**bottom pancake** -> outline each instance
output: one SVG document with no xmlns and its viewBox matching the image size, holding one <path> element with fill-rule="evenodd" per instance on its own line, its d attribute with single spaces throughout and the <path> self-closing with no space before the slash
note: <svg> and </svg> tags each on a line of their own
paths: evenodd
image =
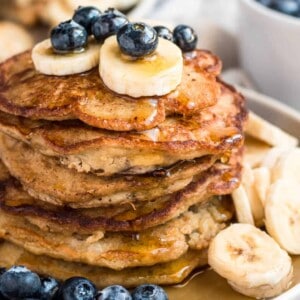
<svg viewBox="0 0 300 300">
<path fill-rule="evenodd" d="M 141 284 L 149 283 L 161 285 L 170 285 L 179 283 L 189 276 L 194 269 L 207 266 L 207 253 L 205 250 L 201 251 L 189 251 L 178 259 L 168 263 L 160 264 L 150 267 L 142 267 L 125 269 L 121 271 L 115 271 L 107 268 L 95 267 L 83 264 L 68 262 L 44 256 L 35 255 L 28 252 L 22 248 L 8 242 L 0 243 L 0 266 L 8 268 L 14 265 L 22 265 L 42 275 L 51 276 L 59 280 L 65 280 L 71 277 L 77 276 L 81 276 L 89 279 L 95 283 L 99 290 L 107 286 L 117 284 L 122 285 L 128 288 L 137 286 Z"/>
<path fill-rule="evenodd" d="M 45 255 L 69 261 L 79 262 L 97 266 L 106 267 L 119 270 L 130 267 L 147 266 L 170 261 L 177 259 L 190 249 L 195 250 L 201 250 L 207 248 L 213 237 L 220 231 L 225 228 L 232 217 L 233 213 L 233 209 L 230 199 L 223 199 L 216 197 L 203 204 L 198 204 L 191 207 L 185 212 L 178 217 L 162 225 L 154 227 L 138 233 L 126 233 L 122 232 L 118 233 L 97 231 L 93 234 L 89 235 L 61 233 L 55 233 L 51 232 L 45 228 L 40 228 L 21 215 L 12 215 L 0 209 L 0 238 L 10 241 L 37 255 Z"/>
</svg>

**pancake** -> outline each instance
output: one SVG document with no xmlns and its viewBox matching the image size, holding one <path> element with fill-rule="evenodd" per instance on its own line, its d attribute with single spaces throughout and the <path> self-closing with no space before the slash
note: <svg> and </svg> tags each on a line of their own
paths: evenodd
<svg viewBox="0 0 300 300">
<path fill-rule="evenodd" d="M 212 238 L 221 230 L 225 228 L 227 223 L 231 219 L 233 210 L 231 203 L 228 199 L 222 200 L 215 198 L 203 205 L 199 204 L 195 205 L 178 217 L 162 225 L 137 233 L 110 233 L 98 231 L 90 235 L 71 234 L 46 231 L 31 223 L 22 215 L 13 215 L 4 211 L 0 211 L 0 238 L 8 240 L 33 253 L 39 255 L 43 254 L 51 257 L 58 258 L 68 261 L 79 262 L 97 266 L 106 267 L 119 270 L 130 267 L 143 266 L 148 266 L 177 259 L 188 251 L 188 249 L 201 250 L 207 248 Z"/>
<path fill-rule="evenodd" d="M 98 67 L 84 73 L 66 76 L 50 76 L 42 74 L 36 71 L 31 59 L 31 52 L 25 52 L 10 59 L 0 65 L 0 109 L 5 112 L 31 118 L 52 120 L 79 119 L 88 124 L 97 127 L 116 131 L 143 130 L 151 129 L 165 120 L 165 116 L 172 114 L 190 115 L 203 108 L 215 104 L 219 93 L 219 86 L 215 78 L 221 71 L 221 61 L 209 52 L 197 50 L 184 58 L 184 69 L 181 83 L 176 90 L 165 96 L 159 97 L 132 98 L 127 96 L 118 95 L 107 88 L 102 81 L 99 75 Z"/>
<path fill-rule="evenodd" d="M 4 165 L 2 161 L 0 159 L 0 182 L 3 182 L 9 179 L 10 177 L 10 175 L 7 169 Z"/>
<path fill-rule="evenodd" d="M 170 194 L 179 191 L 195 180 L 204 171 L 211 167 L 218 157 L 210 156 L 204 157 L 196 160 L 183 162 L 165 170 L 159 170 L 153 173 L 141 175 L 106 177 L 98 177 L 92 174 L 79 173 L 59 165 L 55 159 L 47 157 L 33 150 L 28 146 L 9 137 L 0 134 L 0 148 L 1 152 L 0 156 L 8 167 L 12 175 L 21 181 L 26 190 L 38 198 L 52 203 L 58 205 L 69 205 L 74 207 L 107 206 L 139 201 L 149 201 L 161 196 Z"/>
<path fill-rule="evenodd" d="M 223 195 L 230 194 L 234 189 L 238 187 L 241 174 L 241 167 L 240 165 L 241 153 L 233 155 L 229 164 L 218 163 L 206 171 L 204 171 L 198 179 L 190 184 L 184 189 L 172 194 L 160 197 L 151 201 L 139 202 L 107 207 L 74 209 L 69 207 L 50 204 L 44 201 L 40 201 L 28 195 L 17 180 L 11 177 L 4 181 L 0 182 L 0 208 L 6 212 L 17 215 L 22 215 L 41 228 L 47 228 L 54 232 L 87 233 L 89 234 L 99 230 L 116 232 L 123 231 L 139 231 L 159 225 L 177 217 L 184 212 L 190 207 L 198 203 L 205 203 L 212 195 Z M 82 206 L 82 202 L 77 205 Z"/>
<path fill-rule="evenodd" d="M 168 263 L 158 264 L 151 267 L 141 267 L 125 269 L 121 271 L 117 271 L 105 268 L 91 266 L 84 264 L 67 262 L 45 256 L 34 255 L 19 247 L 8 242 L 4 242 L 0 244 L 0 265 L 4 267 L 8 268 L 14 265 L 22 265 L 42 275 L 53 277 L 63 281 L 71 277 L 78 276 L 84 277 L 89 279 L 95 283 L 99 290 L 110 285 L 119 284 L 128 288 L 137 286 L 141 284 L 149 283 L 161 285 L 169 285 L 182 282 L 196 268 L 207 266 L 207 255 L 206 251 L 190 251 L 178 259 Z"/>
<path fill-rule="evenodd" d="M 92 172 L 102 176 L 107 176 L 118 173 L 135 174 L 150 172 L 158 168 L 168 167 L 182 160 L 188 160 L 207 155 L 221 155 L 243 144 L 243 127 L 246 120 L 247 114 L 243 97 L 229 86 L 221 83 L 222 94 L 215 106 L 201 110 L 199 114 L 189 118 L 175 117 L 169 117 L 156 128 L 141 132 L 113 132 L 89 127 L 78 121 L 51 122 L 30 120 L 3 113 L 0 114 L 0 130 L 4 133 L 29 144 L 34 148 L 44 154 L 58 158 L 61 163 L 80 172 Z"/>
</svg>

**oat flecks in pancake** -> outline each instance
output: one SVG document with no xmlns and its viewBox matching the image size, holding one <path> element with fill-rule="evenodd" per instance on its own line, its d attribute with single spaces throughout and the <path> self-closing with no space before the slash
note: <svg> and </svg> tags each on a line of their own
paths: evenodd
<svg viewBox="0 0 300 300">
<path fill-rule="evenodd" d="M 169 263 L 159 264 L 149 267 L 141 267 L 125 269 L 122 271 L 117 271 L 106 268 L 96 267 L 78 263 L 73 263 L 60 260 L 41 255 L 34 255 L 19 247 L 8 242 L 4 242 L 0 244 L 0 262 L 1 266 L 8 268 L 14 265 L 23 265 L 36 272 L 43 275 L 51 276 L 60 280 L 65 280 L 71 277 L 78 276 L 87 278 L 94 282 L 99 289 L 116 284 L 122 285 L 128 288 L 133 287 L 149 282 L 160 285 L 166 285 L 175 284 L 183 281 L 195 268 L 207 266 L 207 251 L 190 251 L 178 259 Z"/>
<path fill-rule="evenodd" d="M 90 127 L 78 121 L 51 122 L 43 121 L 34 121 L 0 112 L 0 131 L 17 139 L 27 143 L 45 155 L 57 157 L 63 164 L 80 172 L 93 172 L 100 176 L 106 176 L 118 173 L 136 174 L 149 172 L 162 167 L 167 167 L 181 160 L 187 160 L 206 155 L 218 155 L 237 147 L 243 143 L 243 128 L 247 115 L 243 97 L 230 87 L 223 84 L 221 86 L 222 94 L 216 105 L 202 110 L 199 114 L 186 119 L 181 117 L 169 117 L 156 128 L 141 132 L 113 132 Z"/>
<path fill-rule="evenodd" d="M 26 52 L 16 56 L 0 65 L 0 109 L 8 113 L 37 119 L 60 120 L 80 118 L 83 122 L 96 127 L 119 131 L 138 130 L 146 130 L 156 126 L 165 120 L 166 114 L 192 114 L 196 111 L 215 104 L 220 91 L 215 77 L 220 73 L 221 67 L 219 59 L 205 51 L 196 50 L 195 57 L 185 58 L 182 82 L 174 92 L 162 97 L 151 97 L 140 99 L 136 99 L 125 96 L 118 95 L 106 88 L 100 78 L 97 68 L 83 74 L 64 76 L 47 76 L 36 71 L 31 60 L 31 52 Z"/>
<path fill-rule="evenodd" d="M 33 253 L 39 255 L 43 254 L 52 257 L 70 261 L 85 263 L 95 266 L 101 266 L 119 270 L 130 267 L 155 265 L 154 264 L 166 262 L 177 259 L 190 249 L 197 250 L 202 250 L 207 248 L 212 238 L 221 230 L 226 227 L 227 222 L 231 219 L 233 211 L 230 199 L 221 200 L 216 197 L 203 204 L 199 204 L 195 205 L 178 217 L 162 225 L 143 231 L 136 233 L 113 233 L 97 231 L 89 235 L 75 234 L 71 234 L 65 231 L 60 233 L 56 232 L 50 232 L 46 221 L 44 228 L 40 228 L 37 224 L 32 224 L 29 219 L 21 215 L 13 215 L 1 210 L 0 213 L 0 238 L 13 242 Z"/>
</svg>

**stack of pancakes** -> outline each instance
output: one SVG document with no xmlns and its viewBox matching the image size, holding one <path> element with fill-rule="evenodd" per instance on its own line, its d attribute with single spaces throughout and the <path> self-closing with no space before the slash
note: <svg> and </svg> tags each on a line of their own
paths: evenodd
<svg viewBox="0 0 300 300">
<path fill-rule="evenodd" d="M 239 185 L 243 142 L 243 128 L 247 114 L 244 105 L 244 98 L 232 88 L 218 79 L 221 68 L 220 60 L 209 52 L 198 50 L 185 55 L 182 81 L 175 91 L 165 96 L 135 99 L 115 94 L 104 86 L 96 68 L 86 73 L 61 77 L 43 75 L 35 71 L 29 51 L 12 58 L 0 65 L 0 157 L 3 163 L 0 167 L 0 237 L 4 240 L 0 246 L 0 266 L 22 264 L 37 272 L 63 279 L 73 276 L 84 276 L 94 281 L 98 287 L 114 284 L 119 284 L 129 287 L 148 282 L 159 284 L 173 284 L 181 281 L 196 268 L 206 264 L 206 250 L 212 238 L 229 223 L 233 215 L 233 211 L 229 194 Z"/>
</svg>

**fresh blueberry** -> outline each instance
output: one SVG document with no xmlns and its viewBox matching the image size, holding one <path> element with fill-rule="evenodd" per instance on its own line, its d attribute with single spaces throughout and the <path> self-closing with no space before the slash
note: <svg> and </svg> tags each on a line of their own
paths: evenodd
<svg viewBox="0 0 300 300">
<path fill-rule="evenodd" d="M 271 7 L 273 3 L 273 0 L 258 0 L 256 1 L 263 5 L 267 7 Z"/>
<path fill-rule="evenodd" d="M 300 1 L 296 0 L 274 0 L 274 4 L 273 5 L 274 9 L 285 14 L 295 16 L 300 12 Z"/>
<path fill-rule="evenodd" d="M 104 289 L 98 294 L 97 299 L 98 300 L 132 300 L 132 298 L 130 294 L 124 287 L 117 285 L 112 285 L 114 286 L 110 286 Z"/>
<path fill-rule="evenodd" d="M 87 32 L 84 27 L 72 20 L 68 20 L 68 21 L 60 23 L 57 27 L 53 28 L 51 32 L 51 40 L 52 46 L 56 52 L 65 53 L 83 49 L 87 44 L 88 40 L 88 36 Z"/>
<path fill-rule="evenodd" d="M 40 296 L 40 300 L 49 300 L 53 298 L 55 294 L 59 287 L 59 284 L 54 278 L 50 277 L 43 277 L 45 278 L 41 278 L 41 283 Z"/>
<path fill-rule="evenodd" d="M 123 53 L 135 57 L 142 57 L 150 54 L 157 48 L 158 42 L 158 37 L 157 33 L 154 28 L 144 23 L 128 23 L 119 30 L 117 34 L 117 40 L 120 48 Z"/>
<path fill-rule="evenodd" d="M 41 288 L 41 282 L 39 276 L 35 273 L 32 272 L 25 267 L 21 266 L 15 266 L 4 272 L 0 277 L 0 291 L 3 296 L 10 299 L 36 298 Z"/>
<path fill-rule="evenodd" d="M 85 278 L 81 277 L 72 277 L 65 281 L 60 287 L 55 297 L 60 300 L 92 300 L 96 297 L 97 291 L 95 286 L 92 282 Z"/>
<path fill-rule="evenodd" d="M 73 20 L 77 23 L 84 27 L 89 35 L 92 33 L 91 30 L 92 24 L 100 17 L 101 13 L 101 11 L 95 7 L 91 6 L 84 6 L 86 7 L 79 6 L 77 10 L 75 12 L 73 16 Z"/>
<path fill-rule="evenodd" d="M 95 37 L 97 40 L 102 42 L 108 37 L 117 33 L 118 30 L 123 26 L 128 23 L 128 21 L 127 17 L 120 12 L 114 9 L 110 9 L 106 11 L 93 23 L 92 28 L 92 32 Z"/>
<path fill-rule="evenodd" d="M 168 300 L 168 297 L 165 291 L 160 286 L 148 284 L 146 284 L 138 287 L 133 291 L 132 296 L 132 300 Z"/>
<path fill-rule="evenodd" d="M 183 52 L 191 51 L 195 49 L 198 39 L 197 35 L 191 27 L 186 25 L 179 25 L 177 26 L 176 26 L 173 33 L 175 42 Z"/>
<path fill-rule="evenodd" d="M 155 26 L 154 28 L 158 35 L 158 37 L 160 37 L 173 42 L 173 35 L 171 30 L 164 26 Z"/>
</svg>

